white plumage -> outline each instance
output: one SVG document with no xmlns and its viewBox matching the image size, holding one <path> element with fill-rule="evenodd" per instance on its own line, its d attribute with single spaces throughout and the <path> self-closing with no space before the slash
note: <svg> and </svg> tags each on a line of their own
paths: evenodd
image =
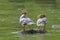
<svg viewBox="0 0 60 40">
<path fill-rule="evenodd" d="M 45 26 L 47 22 L 47 18 L 45 17 L 43 18 L 39 18 L 37 21 L 37 26 Z"/>
<path fill-rule="evenodd" d="M 24 26 L 24 24 L 29 25 L 35 24 L 31 19 L 27 17 L 23 14 L 22 16 L 21 14 L 20 21 L 21 25 Z"/>
</svg>

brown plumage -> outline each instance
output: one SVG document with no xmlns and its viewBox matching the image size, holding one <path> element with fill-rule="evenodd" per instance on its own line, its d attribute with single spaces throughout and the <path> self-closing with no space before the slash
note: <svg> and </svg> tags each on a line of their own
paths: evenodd
<svg viewBox="0 0 60 40">
<path fill-rule="evenodd" d="M 45 15 L 45 14 L 41 14 L 36 17 L 41 18 L 47 17 Z"/>
<path fill-rule="evenodd" d="M 21 14 L 26 14 L 27 12 L 24 8 L 22 11 L 21 9 Z"/>
</svg>

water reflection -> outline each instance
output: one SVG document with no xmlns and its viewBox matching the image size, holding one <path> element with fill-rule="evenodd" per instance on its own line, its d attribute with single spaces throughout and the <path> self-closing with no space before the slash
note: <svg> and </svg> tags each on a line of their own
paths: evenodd
<svg viewBox="0 0 60 40">
<path fill-rule="evenodd" d="M 20 34 L 20 40 L 45 40 L 46 38 L 45 39 L 45 34 Z"/>
</svg>

